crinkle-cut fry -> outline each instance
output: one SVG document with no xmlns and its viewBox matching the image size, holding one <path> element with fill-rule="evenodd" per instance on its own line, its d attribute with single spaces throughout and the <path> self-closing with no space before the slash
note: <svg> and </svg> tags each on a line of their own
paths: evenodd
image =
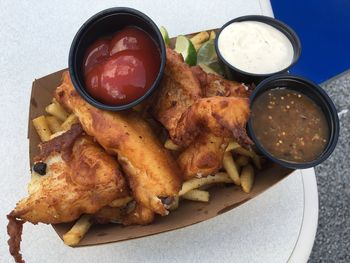
<svg viewBox="0 0 350 263">
<path fill-rule="evenodd" d="M 49 128 L 48 124 L 44 115 L 42 115 L 32 120 L 33 125 L 37 132 L 41 140 L 42 141 L 44 142 L 50 140 L 51 132 Z"/>
<path fill-rule="evenodd" d="M 241 167 L 247 165 L 249 162 L 249 158 L 247 156 L 241 155 L 236 159 L 235 163 L 238 164 L 236 165 Z"/>
<path fill-rule="evenodd" d="M 211 31 L 210 33 L 209 40 L 213 40 L 216 38 L 216 34 L 215 31 Z"/>
<path fill-rule="evenodd" d="M 193 44 L 194 45 L 201 44 L 208 40 L 209 38 L 210 37 L 208 32 L 207 31 L 204 31 L 200 32 L 195 35 L 190 39 Z"/>
<path fill-rule="evenodd" d="M 191 179 L 183 183 L 181 191 L 179 192 L 179 196 L 181 196 L 194 189 L 196 189 L 204 185 L 218 183 L 233 183 L 232 179 L 228 176 L 228 174 L 223 172 L 219 172 L 214 175 L 210 175 L 206 177 L 201 178 L 197 178 Z"/>
<path fill-rule="evenodd" d="M 254 183 L 254 169 L 252 165 L 250 163 L 242 168 L 241 177 L 241 184 L 242 190 L 246 193 L 250 193 L 251 190 Z"/>
<path fill-rule="evenodd" d="M 228 152 L 233 150 L 237 148 L 238 148 L 242 147 L 236 142 L 231 140 L 228 145 L 225 151 Z"/>
<path fill-rule="evenodd" d="M 128 196 L 126 197 L 120 198 L 112 201 L 108 206 L 113 207 L 122 207 L 126 206 L 129 202 L 133 200 L 134 199 L 130 196 Z"/>
<path fill-rule="evenodd" d="M 46 119 L 51 132 L 53 133 L 53 134 L 62 130 L 61 128 L 61 124 L 59 120 L 54 116 L 46 116 Z"/>
<path fill-rule="evenodd" d="M 45 109 L 46 112 L 54 116 L 60 120 L 63 121 L 67 120 L 66 119 L 69 115 L 60 104 L 56 103 L 50 103 Z"/>
<path fill-rule="evenodd" d="M 184 199 L 195 201 L 204 202 L 209 202 L 209 198 L 210 196 L 209 192 L 201 190 L 195 189 L 193 189 L 182 196 L 183 200 Z"/>
<path fill-rule="evenodd" d="M 224 155 L 223 161 L 223 165 L 227 173 L 235 184 L 238 185 L 240 185 L 241 184 L 239 174 L 238 169 L 233 159 L 231 152 L 225 152 Z"/>
<path fill-rule="evenodd" d="M 63 235 L 63 240 L 66 245 L 70 246 L 74 246 L 78 245 L 81 240 L 85 235 L 91 226 L 92 224 L 91 219 L 91 215 L 84 215 L 80 217 L 80 218 L 67 233 Z"/>
<path fill-rule="evenodd" d="M 76 115 L 74 114 L 70 114 L 62 124 L 61 127 L 62 130 L 67 131 L 70 129 L 73 124 L 78 123 L 78 119 Z"/>
<path fill-rule="evenodd" d="M 170 150 L 177 151 L 181 149 L 181 147 L 175 144 L 171 139 L 167 139 L 164 144 L 164 146 L 165 148 Z"/>
<path fill-rule="evenodd" d="M 55 133 L 50 136 L 50 140 L 61 135 L 67 131 L 59 131 Z"/>
<path fill-rule="evenodd" d="M 259 169 L 261 169 L 261 163 L 260 158 L 254 151 L 250 151 L 242 147 L 238 147 L 238 148 L 233 149 L 234 152 L 251 158 L 255 166 Z"/>
</svg>

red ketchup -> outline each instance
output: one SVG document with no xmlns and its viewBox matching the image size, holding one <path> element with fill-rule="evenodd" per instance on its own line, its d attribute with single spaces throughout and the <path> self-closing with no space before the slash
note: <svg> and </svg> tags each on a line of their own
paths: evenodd
<svg viewBox="0 0 350 263">
<path fill-rule="evenodd" d="M 89 47 L 85 55 L 84 62 L 84 72 L 86 88 L 90 95 L 101 102 L 111 105 L 120 105 L 127 104 L 141 97 L 151 86 L 155 80 L 159 71 L 161 62 L 159 49 L 154 41 L 147 33 L 140 29 L 135 27 L 127 27 L 122 30 L 117 32 L 111 39 L 102 39 L 98 40 Z"/>
</svg>

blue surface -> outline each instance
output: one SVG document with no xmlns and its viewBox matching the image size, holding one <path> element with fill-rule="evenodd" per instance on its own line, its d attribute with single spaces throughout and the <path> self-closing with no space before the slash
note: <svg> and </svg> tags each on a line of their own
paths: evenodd
<svg viewBox="0 0 350 263">
<path fill-rule="evenodd" d="M 300 38 L 302 46 L 302 51 L 301 56 L 298 62 L 290 71 L 291 73 L 304 76 L 318 83 L 322 82 L 350 68 L 350 0 L 283 0 L 271 0 L 272 7 L 276 18 L 284 22 L 294 29 Z"/>
</svg>

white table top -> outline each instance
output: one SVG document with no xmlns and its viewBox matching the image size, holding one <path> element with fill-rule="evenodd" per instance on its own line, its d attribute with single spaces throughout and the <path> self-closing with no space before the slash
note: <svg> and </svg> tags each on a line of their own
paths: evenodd
<svg viewBox="0 0 350 263">
<path fill-rule="evenodd" d="M 241 15 L 256 14 L 272 15 L 268 1 L 263 0 L 187 1 L 92 1 L 75 1 L 65 2 L 56 1 L 2 1 L 0 11 L 2 23 L 0 30 L 0 88 L 0 92 L 1 172 L 0 182 L 2 193 L 2 203 L 0 207 L 0 248 L 1 262 L 13 262 L 8 252 L 5 214 L 10 211 L 18 200 L 26 195 L 26 184 L 29 180 L 27 124 L 29 101 L 32 80 L 66 67 L 69 47 L 76 31 L 85 20 L 98 11 L 112 6 L 126 6 L 133 7 L 148 14 L 158 25 L 164 25 L 172 36 L 218 27 L 230 19 Z M 308 176 L 304 176 L 300 170 L 258 197 L 233 210 L 211 220 L 179 230 L 144 238 L 123 242 L 92 247 L 72 248 L 65 246 L 50 226 L 25 224 L 22 245 L 22 251 L 26 262 L 196 262 L 284 262 L 288 260 L 298 262 L 306 261 L 312 246 L 317 224 L 317 191 L 313 170 L 307 170 Z"/>
</svg>

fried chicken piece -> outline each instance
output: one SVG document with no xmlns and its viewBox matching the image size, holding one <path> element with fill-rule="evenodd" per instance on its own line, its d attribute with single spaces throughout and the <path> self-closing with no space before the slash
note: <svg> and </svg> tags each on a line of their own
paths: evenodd
<svg viewBox="0 0 350 263">
<path fill-rule="evenodd" d="M 160 144 L 147 122 L 141 118 L 138 114 L 130 111 L 118 112 L 111 112 L 98 109 L 94 107 L 81 98 L 74 89 L 67 71 L 63 75 L 63 83 L 55 90 L 55 99 L 70 111 L 75 113 L 87 134 L 93 136 L 108 153 L 116 155 L 126 175 L 135 200 L 141 205 L 161 215 L 168 215 L 167 205 L 162 202 L 163 198 L 174 198 L 177 196 L 181 186 L 181 177 L 180 170 L 176 162 L 168 151 Z"/>
<path fill-rule="evenodd" d="M 202 93 L 199 81 L 193 73 L 188 65 L 184 63 L 182 56 L 171 49 L 167 47 L 167 61 L 164 74 L 159 91 L 154 98 L 153 114 L 157 120 L 165 126 L 172 138 L 173 136 L 178 122 L 182 114 L 198 99 L 202 97 Z"/>
<path fill-rule="evenodd" d="M 113 223 L 119 223 L 125 225 L 146 225 L 152 223 L 154 219 L 154 212 L 151 210 L 139 204 L 132 200 L 131 204 L 124 208 L 122 207 L 111 207 L 107 206 L 102 208 L 95 214 L 93 216 L 92 220 L 99 224 L 104 224 L 112 222 Z M 131 208 L 130 210 L 130 206 L 134 206 Z"/>
<path fill-rule="evenodd" d="M 210 98 L 197 100 L 183 115 L 178 124 L 174 141 L 177 145 L 188 145 L 188 147 L 182 152 L 178 158 L 178 162 L 186 181 L 196 176 L 206 176 L 217 172 L 222 166 L 223 156 L 228 143 L 229 139 L 233 137 L 243 145 L 250 145 L 251 141 L 246 133 L 245 125 L 249 117 L 249 104 L 248 99 L 235 97 L 212 97 Z"/>
<path fill-rule="evenodd" d="M 248 98 L 250 94 L 248 87 L 243 84 L 236 81 L 228 80 L 218 75 L 213 74 L 204 72 L 199 66 L 191 67 L 192 73 L 198 78 L 200 82 L 203 95 L 205 97 L 221 96 L 228 97 L 239 97 Z"/>
<path fill-rule="evenodd" d="M 167 63 L 164 77 L 153 107 L 153 114 L 165 127 L 168 131 L 171 139 L 178 145 L 185 148 L 177 160 L 185 179 L 191 178 L 199 174 L 205 176 L 213 173 L 219 170 L 222 166 L 222 162 L 224 151 L 223 149 L 227 144 L 228 139 L 238 135 L 237 139 L 245 143 L 251 143 L 245 132 L 245 127 L 249 114 L 249 109 L 247 101 L 240 98 L 247 98 L 249 93 L 244 85 L 234 81 L 230 81 L 213 74 L 207 74 L 199 67 L 190 67 L 184 63 L 181 55 L 170 49 L 167 49 Z M 229 103 L 229 107 L 233 107 L 236 110 L 220 110 L 219 104 L 223 104 Z M 216 97 L 209 101 L 201 97 Z M 224 97 L 238 97 L 230 99 L 226 102 Z M 236 120 L 234 124 L 231 120 L 231 116 Z M 241 112 L 243 115 L 239 116 Z"/>
<path fill-rule="evenodd" d="M 128 195 L 127 185 L 116 160 L 110 156 L 90 138 L 86 136 L 82 136 L 75 141 L 73 146 L 70 160 L 65 161 L 66 157 L 61 152 L 53 151 L 45 158 L 39 161 L 47 164 L 47 174 L 37 178 L 29 184 L 29 196 L 18 203 L 12 214 L 14 216 L 21 219 L 35 224 L 39 222 L 49 224 L 53 224 L 73 221 L 79 217 L 83 213 L 90 214 L 94 213 L 114 200 Z"/>
<path fill-rule="evenodd" d="M 184 180 L 188 180 L 194 177 L 198 177 L 207 176 L 216 172 L 222 167 L 223 160 L 223 156 L 226 148 L 228 144 L 229 139 L 220 136 L 216 136 L 210 133 L 203 133 L 196 138 L 192 144 L 184 151 L 180 154 L 177 160 L 182 171 L 183 172 Z"/>
<path fill-rule="evenodd" d="M 73 221 L 84 213 L 90 214 L 94 213 L 114 200 L 128 195 L 128 190 L 126 182 L 119 168 L 117 161 L 109 155 L 89 137 L 81 135 L 82 131 L 80 124 L 74 124 L 71 130 L 47 142 L 41 144 L 41 154 L 35 160 L 38 162 L 46 164 L 46 171 L 45 175 L 41 176 L 33 172 L 32 179 L 28 187 L 29 196 L 23 199 L 17 204 L 15 208 L 8 216 L 9 221 L 8 228 L 10 252 L 14 257 L 17 262 L 24 262 L 21 257 L 20 250 L 20 245 L 22 228 L 22 224 L 27 221 L 34 224 L 41 223 L 53 224 Z"/>
<path fill-rule="evenodd" d="M 248 120 L 250 111 L 249 106 L 249 100 L 245 98 L 231 97 L 211 97 L 197 100 L 182 116 L 176 128 L 176 134 L 173 139 L 176 145 L 180 145 L 189 146 L 192 141 L 197 138 L 198 135 L 204 132 L 209 132 L 216 136 L 226 138 L 233 137 L 243 144 L 250 144 L 252 143 L 246 133 L 246 129 L 245 127 Z"/>
</svg>

